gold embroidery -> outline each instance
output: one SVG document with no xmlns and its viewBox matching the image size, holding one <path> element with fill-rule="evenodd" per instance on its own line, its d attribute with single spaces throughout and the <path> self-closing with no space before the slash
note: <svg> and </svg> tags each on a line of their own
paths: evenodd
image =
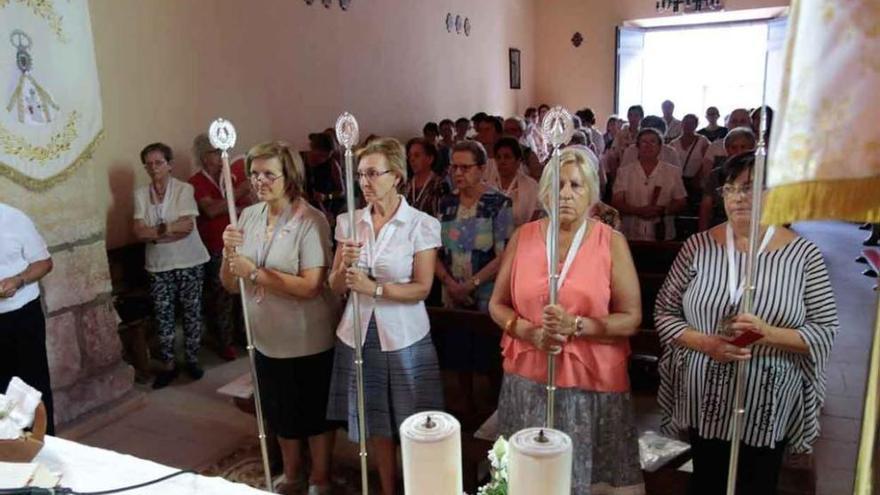
<svg viewBox="0 0 880 495">
<path fill-rule="evenodd" d="M 83 151 L 68 167 L 56 174 L 45 179 L 36 179 L 23 174 L 10 165 L 0 161 L 0 176 L 3 176 L 33 192 L 43 192 L 68 179 L 81 166 L 91 159 L 98 144 L 104 137 L 103 129 L 98 132 L 93 140 L 85 147 Z"/>
<path fill-rule="evenodd" d="M 55 159 L 63 152 L 70 150 L 71 145 L 78 135 L 76 126 L 79 119 L 79 113 L 73 111 L 61 131 L 51 137 L 46 146 L 34 146 L 21 137 L 13 134 L 0 124 L 0 149 L 4 154 L 12 155 L 31 162 L 37 161 L 42 163 Z"/>
<path fill-rule="evenodd" d="M 68 39 L 63 30 L 62 23 L 62 17 L 57 13 L 51 0 L 14 0 L 18 3 L 30 8 L 35 15 L 47 21 L 51 29 L 56 35 L 59 41 L 66 43 Z M 5 7 L 13 0 L 0 0 L 0 9 Z"/>
</svg>

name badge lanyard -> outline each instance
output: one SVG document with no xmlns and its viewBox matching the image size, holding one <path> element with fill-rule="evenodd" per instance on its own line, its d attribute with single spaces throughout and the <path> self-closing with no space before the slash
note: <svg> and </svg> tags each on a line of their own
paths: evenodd
<svg viewBox="0 0 880 495">
<path fill-rule="evenodd" d="M 158 219 L 157 225 L 162 223 L 166 223 L 166 216 L 171 195 L 172 189 L 172 180 L 170 177 L 165 187 L 163 201 L 162 199 L 161 204 L 158 200 L 158 192 L 152 184 L 150 186 L 150 193 L 153 204 L 154 212 Z"/>
<path fill-rule="evenodd" d="M 562 270 L 558 279 L 557 288 L 561 289 L 577 253 L 584 239 L 588 221 L 585 219 L 577 231 L 574 237 L 563 264 Z M 548 274 L 551 272 L 552 264 L 557 261 L 550 259 L 549 248 L 547 251 L 547 262 Z M 550 229 L 548 227 L 546 235 L 546 242 L 545 246 L 549 246 L 551 241 Z"/>
<path fill-rule="evenodd" d="M 737 266 L 733 236 L 733 228 L 728 221 L 726 228 L 726 253 L 728 269 L 728 280 L 729 304 L 731 309 L 736 307 L 741 299 L 745 289 L 744 282 L 739 282 L 739 271 Z M 775 231 L 775 226 L 770 226 L 765 232 L 758 251 L 759 255 L 765 251 Z"/>
</svg>

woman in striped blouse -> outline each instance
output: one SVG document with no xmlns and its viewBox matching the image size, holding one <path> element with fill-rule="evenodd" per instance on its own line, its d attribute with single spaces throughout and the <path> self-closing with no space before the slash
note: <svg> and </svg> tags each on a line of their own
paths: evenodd
<svg viewBox="0 0 880 495">
<path fill-rule="evenodd" d="M 748 245 L 754 152 L 734 156 L 724 164 L 722 194 L 728 222 L 690 237 L 681 250 L 657 298 L 655 318 L 664 351 L 660 363 L 661 384 L 658 399 L 664 414 L 663 428 L 667 434 L 687 433 L 692 444 L 694 463 L 691 493 L 723 493 L 726 485 L 737 361 L 746 361 L 745 406 L 737 493 L 775 494 L 783 451 L 808 452 L 819 433 L 818 417 L 825 393 L 825 367 L 838 326 L 835 302 L 822 255 L 815 245 L 785 228 L 761 228 L 761 248 L 757 259 L 752 314 L 739 314 Z M 741 348 L 732 344 L 730 339 L 749 329 L 762 337 L 753 346 Z"/>
</svg>

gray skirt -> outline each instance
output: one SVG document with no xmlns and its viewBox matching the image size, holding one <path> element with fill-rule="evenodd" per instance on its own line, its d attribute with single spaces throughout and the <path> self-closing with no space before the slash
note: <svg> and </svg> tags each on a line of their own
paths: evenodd
<svg viewBox="0 0 880 495">
<path fill-rule="evenodd" d="M 572 495 L 644 494 L 643 478 L 640 466 L 638 438 L 633 415 L 633 408 L 629 393 L 594 392 L 573 388 L 557 388 L 555 398 L 555 427 L 570 436 L 573 443 Z M 537 383 L 517 375 L 505 373 L 498 406 L 500 433 L 507 438 L 521 429 L 543 425 L 545 420 L 546 392 L 545 383 Z"/>
<path fill-rule="evenodd" d="M 430 334 L 406 348 L 385 352 L 381 350 L 375 319 L 371 318 L 362 352 L 364 361 L 365 419 L 367 438 L 372 436 L 394 438 L 399 437 L 399 427 L 406 418 L 418 412 L 430 410 L 444 410 L 443 391 L 437 356 Z M 358 441 L 356 372 L 354 364 L 355 350 L 337 339 L 327 412 L 327 418 L 332 421 L 347 421 L 349 440 Z"/>
</svg>

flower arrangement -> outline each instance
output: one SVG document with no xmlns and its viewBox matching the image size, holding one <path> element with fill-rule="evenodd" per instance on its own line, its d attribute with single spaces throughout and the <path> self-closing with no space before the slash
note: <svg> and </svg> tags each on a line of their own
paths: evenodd
<svg viewBox="0 0 880 495">
<path fill-rule="evenodd" d="M 478 489 L 477 495 L 507 495 L 508 491 L 508 458 L 507 454 L 508 448 L 508 443 L 503 436 L 499 436 L 488 453 L 488 459 L 491 465 L 491 481 Z"/>
</svg>

